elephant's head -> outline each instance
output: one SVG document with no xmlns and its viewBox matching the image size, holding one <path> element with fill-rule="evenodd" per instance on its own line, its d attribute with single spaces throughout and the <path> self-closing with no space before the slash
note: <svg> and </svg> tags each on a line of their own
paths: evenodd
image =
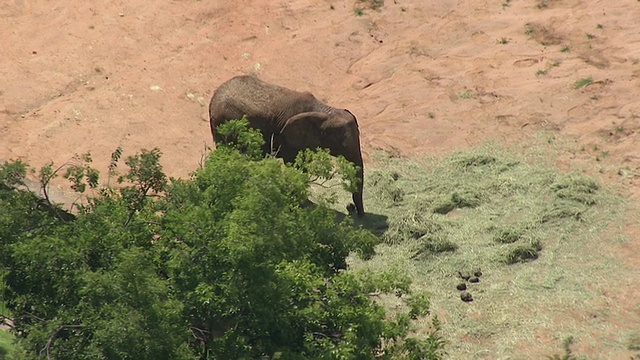
<svg viewBox="0 0 640 360">
<path fill-rule="evenodd" d="M 363 183 L 363 161 L 360 147 L 359 130 L 355 116 L 347 110 L 333 109 L 330 113 L 318 112 L 308 112 L 295 115 L 287 120 L 282 130 L 283 146 L 282 144 L 283 158 L 290 161 L 294 159 L 297 152 L 304 149 L 327 148 L 333 156 L 342 156 L 359 167 L 357 192 L 353 192 L 353 200 L 359 216 L 364 216 L 364 210 L 362 197 Z"/>
</svg>

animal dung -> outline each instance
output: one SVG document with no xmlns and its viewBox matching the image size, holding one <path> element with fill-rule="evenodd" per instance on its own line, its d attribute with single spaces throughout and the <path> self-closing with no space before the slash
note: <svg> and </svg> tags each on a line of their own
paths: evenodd
<svg viewBox="0 0 640 360">
<path fill-rule="evenodd" d="M 465 280 L 468 280 L 471 276 L 468 272 L 464 271 L 460 271 L 458 272 L 460 277 Z"/>
<path fill-rule="evenodd" d="M 473 276 L 469 272 L 460 270 L 458 273 L 459 277 L 464 280 L 455 285 L 457 290 L 461 291 L 460 296 L 461 300 L 465 302 L 469 302 L 473 301 L 472 295 L 467 291 L 468 287 L 467 282 L 472 283 L 479 283 L 480 281 L 479 277 L 483 275 L 480 269 L 481 268 L 477 268 L 472 271 Z"/>
</svg>

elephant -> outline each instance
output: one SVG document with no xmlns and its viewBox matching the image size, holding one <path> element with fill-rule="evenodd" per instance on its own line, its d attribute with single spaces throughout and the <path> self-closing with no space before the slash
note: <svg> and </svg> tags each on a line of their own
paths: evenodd
<svg viewBox="0 0 640 360">
<path fill-rule="evenodd" d="M 265 82 L 252 75 L 240 75 L 232 78 L 221 84 L 214 93 L 209 104 L 210 125 L 214 140 L 218 145 L 222 140 L 215 132 L 216 126 L 229 120 L 247 117 L 250 127 L 260 130 L 265 140 L 264 154 L 274 153 L 288 163 L 294 163 L 297 153 L 305 149 L 327 148 L 332 156 L 342 156 L 358 167 L 357 177 L 358 185 L 352 196 L 358 216 L 365 216 L 362 193 L 364 176 L 359 129 L 356 118 L 349 110 L 332 107 L 320 101 L 309 92 L 299 92 Z"/>
</svg>

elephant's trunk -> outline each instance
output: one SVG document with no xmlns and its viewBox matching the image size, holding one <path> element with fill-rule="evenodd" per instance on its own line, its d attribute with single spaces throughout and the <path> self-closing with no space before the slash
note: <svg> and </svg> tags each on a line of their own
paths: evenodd
<svg viewBox="0 0 640 360">
<path fill-rule="evenodd" d="M 360 161 L 355 163 L 359 167 L 359 171 L 357 172 L 356 176 L 359 182 L 357 187 L 357 191 L 353 193 L 352 198 L 355 205 L 359 217 L 363 217 L 365 215 L 363 203 L 363 193 L 364 175 L 362 158 L 360 156 Z"/>
</svg>

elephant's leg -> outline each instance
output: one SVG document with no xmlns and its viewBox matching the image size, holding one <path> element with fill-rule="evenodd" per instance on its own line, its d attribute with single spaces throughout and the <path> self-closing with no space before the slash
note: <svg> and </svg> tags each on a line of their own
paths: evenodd
<svg viewBox="0 0 640 360">
<path fill-rule="evenodd" d="M 281 146 L 279 149 L 278 155 L 277 156 L 283 159 L 286 164 L 293 164 L 295 161 L 298 151 L 294 149 L 292 149 L 286 146 Z"/>
<path fill-rule="evenodd" d="M 363 203 L 363 197 L 361 192 L 357 193 L 353 193 L 352 198 L 356 208 L 359 217 L 363 217 L 365 215 Z"/>
<path fill-rule="evenodd" d="M 358 171 L 356 175 L 357 179 L 359 182 L 357 188 L 357 192 L 353 193 L 353 201 L 356 207 L 357 211 L 359 217 L 363 217 L 365 215 L 363 203 L 363 197 L 364 175 L 363 166 L 361 162 Z"/>
<path fill-rule="evenodd" d="M 216 146 L 216 148 L 218 148 L 222 145 L 220 144 L 224 144 L 225 140 L 223 136 L 222 136 L 216 131 L 212 127 L 212 133 L 214 142 Z"/>
</svg>

